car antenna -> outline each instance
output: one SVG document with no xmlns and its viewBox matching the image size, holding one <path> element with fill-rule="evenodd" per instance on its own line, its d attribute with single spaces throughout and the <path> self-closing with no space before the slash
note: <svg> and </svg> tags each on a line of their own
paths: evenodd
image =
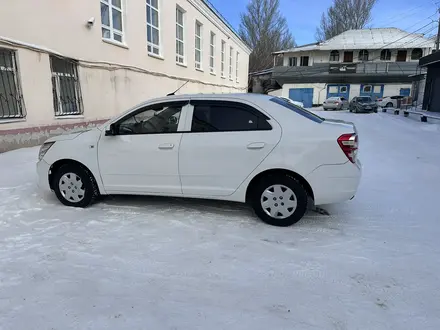
<svg viewBox="0 0 440 330">
<path fill-rule="evenodd" d="M 167 94 L 167 96 L 171 96 L 176 94 L 174 93 L 176 93 L 182 88 L 190 81 L 188 79 L 184 84 L 180 86 L 177 90 L 171 93 Z"/>
</svg>

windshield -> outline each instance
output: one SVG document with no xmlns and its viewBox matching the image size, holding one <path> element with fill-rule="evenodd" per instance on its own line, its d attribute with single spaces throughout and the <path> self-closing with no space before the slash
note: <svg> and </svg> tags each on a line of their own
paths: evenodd
<svg viewBox="0 0 440 330">
<path fill-rule="evenodd" d="M 276 97 L 269 100 L 280 105 L 305 117 L 309 119 L 318 123 L 322 123 L 325 119 L 320 117 L 309 111 L 297 105 L 288 102 L 280 98 Z"/>
<path fill-rule="evenodd" d="M 369 97 L 358 97 L 358 102 L 363 103 L 372 102 L 372 99 Z"/>
</svg>

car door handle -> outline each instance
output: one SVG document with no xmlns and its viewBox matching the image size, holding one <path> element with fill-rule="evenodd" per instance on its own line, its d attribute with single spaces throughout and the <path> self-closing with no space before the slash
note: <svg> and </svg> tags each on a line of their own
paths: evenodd
<svg viewBox="0 0 440 330">
<path fill-rule="evenodd" d="M 172 149 L 174 148 L 174 144 L 170 143 L 167 143 L 159 145 L 159 149 L 163 149 L 161 150 L 168 149 Z"/>
<path fill-rule="evenodd" d="M 256 149 L 261 149 L 265 147 L 265 143 L 261 142 L 256 142 L 254 143 L 249 143 L 251 144 L 247 145 L 247 149 L 255 150 Z"/>
</svg>

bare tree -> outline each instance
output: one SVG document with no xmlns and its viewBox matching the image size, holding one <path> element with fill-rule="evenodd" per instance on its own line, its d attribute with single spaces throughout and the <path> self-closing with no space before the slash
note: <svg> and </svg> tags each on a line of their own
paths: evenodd
<svg viewBox="0 0 440 330">
<path fill-rule="evenodd" d="M 289 30 L 286 19 L 281 13 L 279 7 L 280 0 L 251 0 L 247 7 L 247 12 L 241 15 L 241 21 L 239 30 L 239 34 L 242 38 L 252 50 L 249 61 L 249 71 L 252 72 L 263 70 L 273 66 L 273 61 L 272 52 L 283 49 L 292 48 L 295 44 L 294 39 Z"/>
<path fill-rule="evenodd" d="M 333 5 L 328 8 L 327 12 L 322 14 L 320 25 L 317 29 L 315 37 L 319 41 L 327 40 L 339 34 L 351 29 L 363 29 L 371 20 L 371 11 L 378 0 L 334 0 Z"/>
</svg>

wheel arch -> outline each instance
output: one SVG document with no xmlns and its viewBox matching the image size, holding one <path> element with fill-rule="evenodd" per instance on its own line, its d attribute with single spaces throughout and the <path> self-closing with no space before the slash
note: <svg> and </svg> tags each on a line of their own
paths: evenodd
<svg viewBox="0 0 440 330">
<path fill-rule="evenodd" d="M 297 173 L 293 171 L 285 169 L 279 168 L 271 169 L 261 172 L 254 176 L 248 185 L 245 198 L 247 203 L 250 201 L 251 193 L 256 185 L 263 177 L 277 175 L 284 175 L 289 176 L 295 179 L 301 183 L 305 189 L 309 197 L 314 201 L 314 194 L 313 190 L 311 186 L 304 177 Z"/>
<path fill-rule="evenodd" d="M 71 159 L 65 158 L 67 159 L 62 159 L 58 160 L 51 165 L 50 168 L 48 175 L 48 179 L 50 188 L 53 190 L 53 178 L 56 172 L 63 166 L 69 164 L 71 164 L 79 166 L 88 171 L 97 185 L 99 190 L 99 185 L 97 181 L 96 177 L 92 171 L 85 165 L 77 160 Z"/>
</svg>

